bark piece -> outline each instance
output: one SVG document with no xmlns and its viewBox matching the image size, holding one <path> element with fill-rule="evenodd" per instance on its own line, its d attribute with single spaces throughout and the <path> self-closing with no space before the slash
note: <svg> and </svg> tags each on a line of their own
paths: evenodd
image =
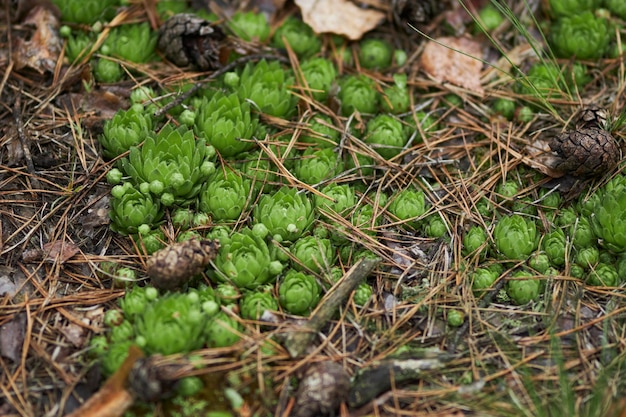
<svg viewBox="0 0 626 417">
<path fill-rule="evenodd" d="M 206 240 L 190 239 L 190 240 L 177 243 L 156 252 L 150 257 L 147 263 L 147 272 L 151 279 L 153 285 L 157 288 L 165 290 L 172 290 L 181 287 L 197 274 L 201 273 L 216 256 L 219 248 L 219 242 L 216 240 Z"/>
<path fill-rule="evenodd" d="M 349 376 L 342 366 L 332 361 L 324 361 L 312 365 L 305 373 L 299 385 L 296 397 L 296 401 L 294 409 L 294 417 L 311 417 L 327 415 L 335 415 L 335 412 L 341 403 L 346 400 L 350 387 L 350 380 Z"/>
</svg>

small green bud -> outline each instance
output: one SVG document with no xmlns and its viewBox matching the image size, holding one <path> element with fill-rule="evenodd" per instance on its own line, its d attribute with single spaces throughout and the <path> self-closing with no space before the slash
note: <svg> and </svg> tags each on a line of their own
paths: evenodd
<svg viewBox="0 0 626 417">
<path fill-rule="evenodd" d="M 121 183 L 123 176 L 123 172 L 116 168 L 113 168 L 107 173 L 106 178 L 108 183 L 112 185 L 116 185 Z"/>
<path fill-rule="evenodd" d="M 447 321 L 449 326 L 454 327 L 460 327 L 463 323 L 465 320 L 465 315 L 461 310 L 453 309 L 454 310 L 449 310 L 447 313 Z"/>
</svg>

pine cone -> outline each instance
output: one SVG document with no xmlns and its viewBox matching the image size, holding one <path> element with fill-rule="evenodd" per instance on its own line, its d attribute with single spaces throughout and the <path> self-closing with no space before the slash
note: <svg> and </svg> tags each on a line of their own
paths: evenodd
<svg viewBox="0 0 626 417">
<path fill-rule="evenodd" d="M 608 116 L 607 110 L 595 105 L 592 105 L 581 110 L 577 118 L 577 123 L 576 125 L 578 129 L 585 128 L 591 128 L 606 129 Z"/>
<path fill-rule="evenodd" d="M 221 67 L 220 56 L 223 40 L 227 37 L 218 26 L 212 26 L 210 22 L 193 14 L 181 13 L 173 16 L 164 23 L 159 29 L 159 37 L 157 48 L 172 62 L 178 66 L 194 65 L 201 70 L 214 70 Z"/>
<path fill-rule="evenodd" d="M 611 170 L 617 165 L 621 158 L 621 151 L 616 141 L 610 132 L 596 127 L 589 127 L 564 132 L 560 134 L 550 143 L 550 147 L 561 159 L 554 168 L 563 173 L 575 176 L 586 177 L 601 175 Z"/>
<path fill-rule="evenodd" d="M 396 26 L 409 34 L 417 34 L 413 28 L 427 25 L 438 14 L 443 10 L 443 2 L 435 0 L 423 0 L 419 1 L 411 0 L 394 0 L 392 3 L 392 8 L 393 20 Z"/>
<path fill-rule="evenodd" d="M 203 240 L 191 239 L 187 241 L 180 242 L 155 252 L 149 259 L 147 263 L 147 273 L 151 278 L 152 284 L 157 288 L 165 290 L 172 290 L 180 287 L 186 283 L 197 274 L 201 273 L 216 256 L 219 248 L 219 242 L 216 240 Z"/>
</svg>

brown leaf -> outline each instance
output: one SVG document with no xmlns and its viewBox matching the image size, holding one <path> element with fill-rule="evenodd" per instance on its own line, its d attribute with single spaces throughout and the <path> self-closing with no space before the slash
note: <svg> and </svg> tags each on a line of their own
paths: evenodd
<svg viewBox="0 0 626 417">
<path fill-rule="evenodd" d="M 59 20 L 55 14 L 55 9 L 48 7 L 45 4 L 36 6 L 29 11 L 22 23 L 24 26 L 34 26 L 35 30 L 29 41 L 22 38 L 17 38 L 14 53 L 15 68 L 19 70 L 25 67 L 32 68 L 40 73 L 49 72 L 53 72 L 59 57 L 62 43 L 58 34 Z"/>
<path fill-rule="evenodd" d="M 472 39 L 466 38 L 443 37 L 427 43 L 421 57 L 421 61 L 422 69 L 435 80 L 439 82 L 447 82 L 470 90 L 482 96 L 484 92 L 480 81 L 482 65 L 480 58 L 482 54 L 480 44 Z"/>
<path fill-rule="evenodd" d="M 295 0 L 296 5 L 300 7 L 304 22 L 311 26 L 316 33 L 333 33 L 345 36 L 352 40 L 357 40 L 361 38 L 363 34 L 373 29 L 384 20 L 385 14 L 380 11 L 360 8 L 346 0 Z"/>
<path fill-rule="evenodd" d="M 20 314 L 0 327 L 0 354 L 16 363 L 19 363 L 21 358 L 25 332 L 26 322 L 26 318 L 24 314 Z"/>
</svg>

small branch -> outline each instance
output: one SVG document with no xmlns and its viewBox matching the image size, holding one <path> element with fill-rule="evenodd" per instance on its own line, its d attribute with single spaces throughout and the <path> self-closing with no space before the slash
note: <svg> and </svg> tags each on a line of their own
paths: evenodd
<svg viewBox="0 0 626 417">
<path fill-rule="evenodd" d="M 289 63 L 288 59 L 280 55 L 258 54 L 254 54 L 241 57 L 235 60 L 216 71 L 203 80 L 195 83 L 193 87 L 182 93 L 173 100 L 154 112 L 154 116 L 157 117 L 161 116 L 180 104 L 197 92 L 206 83 L 217 78 L 223 74 L 230 71 L 239 66 L 248 62 L 265 59 L 272 60 L 277 60 L 284 63 Z"/>
<path fill-rule="evenodd" d="M 310 347 L 317 333 L 321 331 L 328 321 L 332 319 L 339 308 L 359 284 L 366 278 L 379 263 L 381 259 L 362 259 L 350 269 L 342 279 L 331 290 L 312 314 L 308 321 L 302 327 L 302 331 L 295 331 L 287 336 L 284 344 L 293 358 L 300 356 Z"/>
<path fill-rule="evenodd" d="M 37 178 L 29 147 L 24 128 L 21 111 L 21 100 L 22 88 L 21 85 L 17 92 L 13 108 L 13 115 L 15 122 L 18 136 L 24 155 L 28 172 L 31 176 L 31 181 L 34 188 L 41 189 L 41 184 Z"/>
</svg>

